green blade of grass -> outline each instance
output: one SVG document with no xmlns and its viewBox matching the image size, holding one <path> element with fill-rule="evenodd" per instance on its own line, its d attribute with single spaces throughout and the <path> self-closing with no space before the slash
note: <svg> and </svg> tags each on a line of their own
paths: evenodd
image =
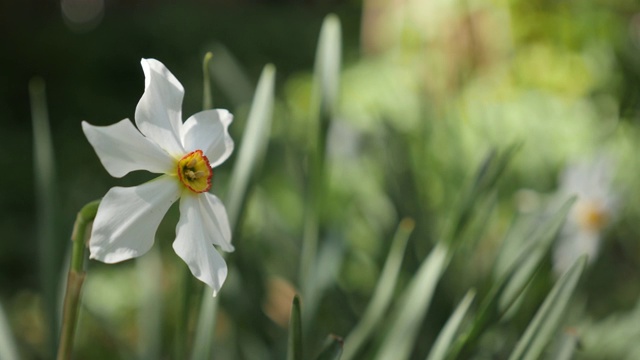
<svg viewBox="0 0 640 360">
<path fill-rule="evenodd" d="M 338 91 L 340 82 L 341 50 L 342 46 L 340 22 L 335 15 L 328 15 L 323 22 L 316 52 L 311 112 L 309 125 L 308 154 L 309 169 L 307 175 L 307 184 L 304 214 L 304 222 L 299 275 L 299 283 L 302 290 L 302 296 L 307 304 L 317 303 L 316 298 L 322 295 L 313 280 L 313 273 L 317 266 L 318 237 L 320 224 L 318 218 L 324 196 L 324 158 L 327 130 L 337 108 Z M 304 314 L 305 319 L 313 316 L 316 307 L 306 306 Z M 312 322 L 306 321 L 305 326 Z"/>
<path fill-rule="evenodd" d="M 395 235 L 382 272 L 371 299 L 362 317 L 356 326 L 349 334 L 345 340 L 344 349 L 342 359 L 349 360 L 355 357 L 362 346 L 370 336 L 379 323 L 388 307 L 395 289 L 400 268 L 408 240 L 415 226 L 415 222 L 408 218 L 401 221 Z"/>
<path fill-rule="evenodd" d="M 270 64 L 264 67 L 254 97 L 242 140 L 242 144 L 238 154 L 236 162 L 231 175 L 227 201 L 227 211 L 232 230 L 236 226 L 248 193 L 250 181 L 257 166 L 262 160 L 265 154 L 271 130 L 272 114 L 274 101 L 275 81 L 275 67 Z"/>
<path fill-rule="evenodd" d="M 521 261 L 512 263 L 507 265 L 508 268 L 515 268 L 515 273 L 510 280 L 500 297 L 499 304 L 499 312 L 505 312 L 521 295 L 523 290 L 530 280 L 544 257 L 549 251 L 556 236 L 564 224 L 567 215 L 574 203 L 576 198 L 572 197 L 565 201 L 553 217 L 546 221 L 533 223 L 534 229 L 531 238 L 525 240 L 537 245 L 532 249 L 528 250 L 526 246 L 522 246 L 511 259 L 520 259 L 523 254 L 529 254 Z"/>
<path fill-rule="evenodd" d="M 231 229 L 235 230 L 249 189 L 250 181 L 257 166 L 264 156 L 270 135 L 274 97 L 275 77 L 275 67 L 270 64 L 264 68 L 257 86 L 236 162 L 231 174 L 229 190 L 227 196 L 226 207 Z M 211 354 L 218 300 L 211 296 L 211 289 L 204 287 L 191 359 L 209 359 Z"/>
<path fill-rule="evenodd" d="M 343 340 L 336 336 L 330 335 L 328 340 L 323 349 L 320 353 L 316 358 L 316 360 L 337 360 L 341 359 L 341 356 L 343 348 Z"/>
<path fill-rule="evenodd" d="M 474 208 L 478 202 L 479 199 L 495 188 L 497 182 L 518 149 L 520 148 L 518 144 L 507 147 L 504 151 L 491 150 L 486 156 L 476 172 L 474 180 L 465 190 L 445 232 L 444 240 L 449 243 L 460 241 L 459 235 L 463 232 L 470 221 L 474 212 Z"/>
<path fill-rule="evenodd" d="M 213 109 L 213 104 L 211 86 L 211 78 L 209 68 L 210 70 L 210 63 L 213 56 L 211 52 L 207 52 L 204 57 L 203 62 L 203 79 L 204 77 L 203 86 L 203 110 Z"/>
<path fill-rule="evenodd" d="M 537 223 L 537 231 L 531 236 L 530 240 L 525 242 L 514 257 L 509 259 L 508 264 L 503 266 L 504 270 L 496 273 L 497 278 L 482 302 L 472 325 L 469 330 L 459 337 L 447 356 L 448 359 L 456 359 L 460 354 L 462 359 L 470 356 L 469 352 L 483 331 L 491 324 L 502 318 L 505 313 L 515 302 L 531 280 L 540 266 L 544 257 L 539 254 L 545 255 L 549 250 L 552 242 L 564 221 L 576 197 L 572 197 L 566 201 L 558 210 L 544 221 Z M 522 268 L 523 262 L 536 265 L 530 272 L 530 267 Z M 503 296 L 509 287 L 508 297 Z M 534 259 L 528 261 L 529 257 Z"/>
<path fill-rule="evenodd" d="M 576 349 L 579 347 L 580 341 L 578 335 L 574 332 L 575 330 L 567 329 L 569 330 L 564 330 L 552 356 L 550 357 L 556 360 L 573 360 Z"/>
<path fill-rule="evenodd" d="M 518 342 L 514 351 L 509 358 L 509 360 L 533 360 L 539 358 L 553 336 L 557 331 L 561 323 L 567 307 L 584 269 L 586 264 L 586 256 L 582 255 L 571 267 L 557 282 L 528 326 L 523 335 Z"/>
<path fill-rule="evenodd" d="M 461 323 L 475 297 L 475 290 L 469 290 L 447 322 L 438 336 L 426 360 L 444 360 L 450 347 L 454 340 Z"/>
<path fill-rule="evenodd" d="M 152 247 L 148 253 L 136 260 L 136 271 L 138 280 L 140 295 L 140 302 L 138 316 L 138 324 L 140 331 L 138 342 L 138 353 L 139 359 L 144 359 L 151 360 L 161 358 L 162 318 L 162 282 L 161 278 L 162 270 L 161 256 L 158 247 Z"/>
<path fill-rule="evenodd" d="M 46 320 L 48 328 L 47 341 L 51 353 L 55 353 L 55 347 L 58 341 L 58 334 L 59 320 L 57 292 L 59 280 L 59 273 L 58 268 L 64 249 L 57 246 L 56 239 L 56 208 L 56 179 L 54 151 L 49 122 L 46 99 L 45 82 L 40 78 L 33 78 L 29 83 L 29 89 L 33 130 L 34 171 L 36 188 L 36 222 L 39 252 L 39 262 L 40 280 L 42 289 Z"/>
<path fill-rule="evenodd" d="M 250 78 L 239 62 L 228 49 L 221 44 L 217 43 L 211 46 L 211 52 L 215 58 L 215 65 L 208 69 L 218 88 L 229 100 L 235 108 L 250 101 L 254 91 Z"/>
<path fill-rule="evenodd" d="M 289 324 L 288 351 L 287 360 L 303 360 L 302 335 L 301 317 L 300 302 L 300 298 L 296 295 L 292 301 L 292 305 Z"/>
<path fill-rule="evenodd" d="M 10 325 L 2 304 L 0 304 L 0 359 L 7 360 L 17 360 L 19 359 L 17 347 L 15 340 L 12 334 Z"/>
<path fill-rule="evenodd" d="M 422 323 L 434 293 L 435 288 L 449 260 L 449 249 L 444 243 L 439 243 L 421 265 L 417 273 L 413 278 L 404 293 L 397 307 L 388 332 L 382 343 L 380 350 L 377 354 L 376 359 L 381 360 L 391 359 L 400 360 L 408 359 Z"/>
</svg>

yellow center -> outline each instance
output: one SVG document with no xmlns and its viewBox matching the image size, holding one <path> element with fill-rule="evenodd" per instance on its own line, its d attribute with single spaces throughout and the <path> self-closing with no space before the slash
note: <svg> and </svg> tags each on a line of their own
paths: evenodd
<svg viewBox="0 0 640 360">
<path fill-rule="evenodd" d="M 609 216 L 608 212 L 604 209 L 598 203 L 592 202 L 585 203 L 579 204 L 578 211 L 578 220 L 581 225 L 588 230 L 593 231 L 599 231 L 605 226 L 606 226 L 609 220 Z"/>
<path fill-rule="evenodd" d="M 177 166 L 177 171 L 180 181 L 190 190 L 196 193 L 200 193 L 208 191 L 211 187 L 211 181 L 213 174 L 210 164 L 206 156 L 202 152 L 201 150 L 196 150 L 186 155 L 179 160 Z"/>
</svg>

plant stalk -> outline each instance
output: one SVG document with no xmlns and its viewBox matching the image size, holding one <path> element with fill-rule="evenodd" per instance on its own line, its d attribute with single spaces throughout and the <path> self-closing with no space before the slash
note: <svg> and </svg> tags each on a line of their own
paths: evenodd
<svg viewBox="0 0 640 360">
<path fill-rule="evenodd" d="M 84 269 L 85 245 L 84 241 L 87 227 L 95 218 L 100 200 L 96 200 L 85 205 L 77 215 L 71 238 L 73 244 L 72 251 L 71 261 L 67 279 L 67 283 L 63 308 L 63 314 L 61 334 L 57 357 L 58 360 L 67 360 L 71 358 L 80 302 L 81 292 L 83 283 L 86 276 Z"/>
</svg>

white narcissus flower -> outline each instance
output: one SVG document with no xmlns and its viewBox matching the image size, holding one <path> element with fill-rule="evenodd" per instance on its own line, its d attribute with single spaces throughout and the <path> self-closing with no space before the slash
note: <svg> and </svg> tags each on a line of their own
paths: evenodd
<svg viewBox="0 0 640 360">
<path fill-rule="evenodd" d="M 107 263 L 115 263 L 143 255 L 151 248 L 159 224 L 171 205 L 180 198 L 180 215 L 172 248 L 184 260 L 195 277 L 212 287 L 215 297 L 227 275 L 227 265 L 214 246 L 228 252 L 233 251 L 230 226 L 224 205 L 217 197 L 209 192 L 213 175 L 212 169 L 226 160 L 233 151 L 234 144 L 227 130 L 234 117 L 226 110 L 216 109 L 199 112 L 182 122 L 181 108 L 184 92 L 182 85 L 162 63 L 154 59 L 142 59 L 141 63 L 145 76 L 145 90 L 135 110 L 136 129 L 128 118 L 112 125 L 101 127 L 82 122 L 83 131 L 106 169 L 114 177 L 121 177 L 132 171 L 145 170 L 163 175 L 142 185 L 127 188 L 112 187 L 101 201 L 93 226 L 90 242 L 90 257 Z"/>
<path fill-rule="evenodd" d="M 589 264 L 595 260 L 599 252 L 602 234 L 604 230 L 612 221 L 618 211 L 618 199 L 613 189 L 613 171 L 614 165 L 612 159 L 603 154 L 594 158 L 575 163 L 567 167 L 561 176 L 559 194 L 564 199 L 572 195 L 577 195 L 576 201 L 569 213 L 553 253 L 553 264 L 555 273 L 561 276 L 582 254 L 588 254 Z"/>
</svg>

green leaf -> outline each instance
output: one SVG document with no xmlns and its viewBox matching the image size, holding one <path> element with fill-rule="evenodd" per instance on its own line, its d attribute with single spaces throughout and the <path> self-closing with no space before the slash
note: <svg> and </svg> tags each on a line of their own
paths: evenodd
<svg viewBox="0 0 640 360">
<path fill-rule="evenodd" d="M 59 317 L 57 296 L 59 279 L 59 266 L 64 250 L 63 244 L 58 248 L 56 240 L 56 211 L 57 199 L 55 162 L 54 149 L 51 135 L 46 98 L 46 93 L 44 80 L 40 78 L 32 78 L 29 83 L 29 90 L 33 130 L 33 144 L 34 158 L 33 163 L 35 179 L 36 214 L 36 223 L 39 252 L 39 263 L 40 279 L 43 295 L 46 320 L 45 322 L 48 326 L 47 340 L 50 351 L 54 352 L 58 336 Z M 64 246 L 68 245 L 67 241 Z"/>
<path fill-rule="evenodd" d="M 522 241 L 522 247 L 508 259 L 506 264 L 501 266 L 498 260 L 496 267 L 504 270 L 495 271 L 496 280 L 483 300 L 473 323 L 469 330 L 459 337 L 447 356 L 448 359 L 457 358 L 460 353 L 464 357 L 469 355 L 464 351 L 469 351 L 483 331 L 492 323 L 498 321 L 516 300 L 529 283 L 542 262 L 543 257 L 549 250 L 553 240 L 564 221 L 575 199 L 573 197 L 564 202 L 559 210 L 545 220 L 536 223 L 535 231 L 527 241 Z M 524 268 L 521 264 L 527 264 Z"/>
<path fill-rule="evenodd" d="M 301 313 L 300 300 L 297 294 L 293 299 L 290 317 L 289 326 L 288 351 L 287 360 L 303 360 L 302 332 L 301 319 Z"/>
<path fill-rule="evenodd" d="M 553 288 L 518 342 L 514 351 L 509 358 L 511 360 L 531 360 L 538 359 L 560 326 L 563 316 L 584 269 L 586 264 L 586 256 L 582 255 L 558 281 Z"/>
<path fill-rule="evenodd" d="M 509 147 L 505 150 L 501 151 L 493 150 L 488 153 L 476 172 L 474 180 L 464 191 L 456 210 L 445 232 L 444 240 L 449 243 L 459 242 L 461 234 L 470 222 L 474 213 L 474 209 L 481 198 L 494 189 L 498 180 L 504 171 L 509 162 L 519 148 L 517 144 Z"/>
<path fill-rule="evenodd" d="M 238 107 L 251 101 L 254 91 L 254 86 L 247 73 L 239 62 L 227 48 L 219 43 L 217 43 L 210 46 L 211 52 L 215 58 L 215 65 L 210 66 L 208 69 L 219 90 L 226 96 L 234 107 Z"/>
<path fill-rule="evenodd" d="M 324 196 L 324 158 L 327 130 L 336 110 L 340 80 L 341 54 L 341 27 L 338 18 L 334 15 L 328 15 L 325 19 L 322 26 L 317 47 L 315 63 L 311 112 L 309 121 L 308 154 L 309 169 L 306 175 L 308 183 L 305 196 L 304 223 L 300 264 L 299 279 L 303 297 L 307 304 L 314 304 L 322 292 L 314 288 L 316 284 L 312 281 L 317 259 L 319 224 L 318 216 Z M 305 317 L 312 316 L 316 307 L 309 306 L 305 308 Z"/>
<path fill-rule="evenodd" d="M 257 87 L 236 162 L 232 172 L 226 206 L 228 216 L 231 228 L 235 229 L 249 189 L 250 180 L 257 166 L 264 156 L 271 130 L 272 112 L 274 97 L 275 75 L 275 67 L 269 64 L 264 68 Z M 210 359 L 218 302 L 217 297 L 211 297 L 211 288 L 205 287 L 203 291 L 192 355 L 191 359 Z"/>
<path fill-rule="evenodd" d="M 415 226 L 415 222 L 408 218 L 401 221 L 392 242 L 392 244 L 380 277 L 373 294 L 371 300 L 357 325 L 349 334 L 345 340 L 343 359 L 348 360 L 354 358 L 362 346 L 376 328 L 388 307 L 395 289 L 399 271 L 402 263 L 407 242 Z"/>
<path fill-rule="evenodd" d="M 578 334 L 574 332 L 576 330 L 568 329 L 563 331 L 561 336 L 555 349 L 551 357 L 555 360 L 571 360 L 574 358 L 574 354 L 576 350 L 580 345 L 580 340 Z"/>
<path fill-rule="evenodd" d="M 456 334 L 475 296 L 475 290 L 469 290 L 447 322 L 436 340 L 426 360 L 444 360 L 449 348 L 453 342 Z"/>
<path fill-rule="evenodd" d="M 376 359 L 383 360 L 389 359 L 400 360 L 408 359 L 434 292 L 436 286 L 449 260 L 449 249 L 444 243 L 439 243 L 431 252 L 409 284 L 395 310 L 395 315 L 392 319 L 387 336 L 383 340 L 380 350 L 377 354 Z"/>
<path fill-rule="evenodd" d="M 5 312 L 1 304 L 0 305 L 0 359 L 7 360 L 17 360 L 19 359 L 17 347 L 15 340 L 11 332 L 11 327 L 9 326 L 9 322 Z"/>
<path fill-rule="evenodd" d="M 138 338 L 138 358 L 151 360 L 161 358 L 162 338 L 162 302 L 156 300 L 162 297 L 162 261 L 158 246 L 151 248 L 149 252 L 135 262 L 140 294 L 139 300 L 138 325 L 140 332 Z"/>
<path fill-rule="evenodd" d="M 544 258 L 549 251 L 557 234 L 563 226 L 567 215 L 574 203 L 576 198 L 572 197 L 565 201 L 556 213 L 550 218 L 545 221 L 535 221 L 531 223 L 532 228 L 529 231 L 530 237 L 524 236 L 520 238 L 518 249 L 512 252 L 509 259 L 504 260 L 507 268 L 515 269 L 515 273 L 510 279 L 500 297 L 499 304 L 499 312 L 505 312 L 513 304 L 522 293 L 526 286 L 528 284 Z M 536 245 L 532 248 L 524 245 L 532 243 Z M 510 246 L 505 240 L 505 246 Z"/>
<path fill-rule="evenodd" d="M 319 113 L 322 120 L 321 121 L 331 117 L 335 114 L 338 100 L 338 92 L 340 84 L 341 54 L 342 43 L 341 42 L 341 26 L 338 17 L 333 14 L 329 14 L 325 19 L 323 23 L 316 52 L 314 80 L 316 103 L 319 107 Z"/>
<path fill-rule="evenodd" d="M 264 158 L 271 130 L 272 114 L 274 99 L 275 77 L 275 67 L 271 64 L 264 66 L 254 97 L 239 151 L 237 155 L 237 159 L 231 175 L 226 207 L 231 227 L 235 228 L 249 188 L 249 182 L 257 166 Z"/>
<path fill-rule="evenodd" d="M 317 360 L 337 360 L 341 359 L 341 356 L 343 348 L 343 340 L 335 335 L 330 335 L 328 340 L 323 349 L 316 359 Z"/>
<path fill-rule="evenodd" d="M 212 97 L 210 72 L 209 69 L 211 60 L 213 56 L 211 52 L 207 52 L 204 57 L 203 62 L 203 110 L 213 109 Z"/>
</svg>

